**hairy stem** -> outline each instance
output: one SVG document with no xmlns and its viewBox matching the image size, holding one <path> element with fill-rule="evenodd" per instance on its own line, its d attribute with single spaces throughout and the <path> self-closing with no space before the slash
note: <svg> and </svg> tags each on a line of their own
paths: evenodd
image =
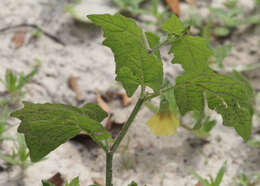
<svg viewBox="0 0 260 186">
<path fill-rule="evenodd" d="M 119 135 L 116 139 L 116 140 L 111 148 L 111 152 L 114 153 L 117 149 L 127 132 L 129 128 L 137 114 L 141 107 L 144 102 L 145 98 L 144 99 L 142 95 L 138 100 L 138 101 L 135 106 L 127 121 L 124 125 L 124 126 L 121 131 Z"/>
<path fill-rule="evenodd" d="M 112 169 L 113 155 L 116 150 L 127 133 L 128 130 L 144 102 L 145 98 L 143 91 L 142 92 L 133 110 L 124 126 L 119 135 L 116 139 L 110 150 L 111 151 L 106 151 L 106 186 L 113 186 L 112 181 Z"/>
<path fill-rule="evenodd" d="M 155 51 L 159 49 L 163 46 L 168 44 L 169 43 L 169 39 L 168 39 L 164 41 L 163 42 L 158 44 L 158 45 L 153 48 L 149 50 L 148 51 L 149 54 L 151 54 Z"/>
<path fill-rule="evenodd" d="M 112 186 L 112 167 L 113 157 L 113 153 L 111 152 L 107 152 L 106 155 L 106 186 Z"/>
</svg>

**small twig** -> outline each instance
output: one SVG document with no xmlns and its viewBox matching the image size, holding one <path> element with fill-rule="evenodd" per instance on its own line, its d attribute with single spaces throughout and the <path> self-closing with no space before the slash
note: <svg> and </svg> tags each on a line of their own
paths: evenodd
<svg viewBox="0 0 260 186">
<path fill-rule="evenodd" d="M 8 30 L 17 28 L 22 27 L 29 27 L 34 28 L 39 30 L 46 36 L 55 42 L 60 44 L 64 46 L 66 45 L 62 40 L 48 32 L 43 29 L 37 25 L 36 24 L 32 24 L 22 23 L 23 24 L 13 25 L 15 26 L 10 26 L 3 28 L 0 29 L 0 32 L 4 32 Z"/>
</svg>

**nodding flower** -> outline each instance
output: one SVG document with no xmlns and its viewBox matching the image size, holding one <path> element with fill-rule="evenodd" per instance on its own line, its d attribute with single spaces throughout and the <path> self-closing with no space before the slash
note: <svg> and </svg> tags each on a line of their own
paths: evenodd
<svg viewBox="0 0 260 186">
<path fill-rule="evenodd" d="M 155 114 L 150 118 L 146 124 L 155 135 L 160 136 L 170 136 L 176 133 L 179 125 L 179 119 L 170 111 L 168 101 L 164 100 L 161 100 L 159 112 Z"/>
</svg>

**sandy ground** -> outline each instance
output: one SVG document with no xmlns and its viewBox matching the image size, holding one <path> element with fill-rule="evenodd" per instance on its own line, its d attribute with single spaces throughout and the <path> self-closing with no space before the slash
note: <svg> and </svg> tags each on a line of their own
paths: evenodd
<svg viewBox="0 0 260 186">
<path fill-rule="evenodd" d="M 64 46 L 44 36 L 36 40 L 28 39 L 22 47 L 17 49 L 9 42 L 16 31 L 26 31 L 29 39 L 32 29 L 28 28 L 14 29 L 0 33 L 0 56 L 1 62 L 0 75 L 2 79 L 6 69 L 9 68 L 15 71 L 28 73 L 33 67 L 35 58 L 40 59 L 42 63 L 40 71 L 26 87 L 29 93 L 25 96 L 25 100 L 40 103 L 48 102 L 78 105 L 74 93 L 68 86 L 67 82 L 70 75 L 80 77 L 79 84 L 84 102 L 95 101 L 96 91 L 103 92 L 113 89 L 115 85 L 114 65 L 112 52 L 101 44 L 103 39 L 101 30 L 90 24 L 81 24 L 75 21 L 62 8 L 70 2 L 63 0 L 25 0 L 21 1 L 9 0 L 0 2 L 0 28 L 23 23 L 30 23 L 39 25 L 45 30 L 60 38 L 66 45 Z M 121 147 L 115 155 L 114 168 L 114 186 L 124 186 L 135 179 L 140 185 L 157 186 L 194 186 L 197 182 L 188 169 L 192 168 L 203 176 L 214 175 L 226 159 L 228 168 L 221 186 L 231 186 L 234 182 L 234 177 L 244 172 L 249 174 L 260 171 L 260 149 L 248 147 L 233 129 L 221 126 L 221 117 L 213 113 L 213 117 L 217 118 L 218 124 L 213 130 L 208 143 L 203 145 L 201 141 L 183 129 L 179 129 L 178 133 L 171 137 L 155 137 L 149 130 L 145 123 L 152 114 L 145 106 L 137 117 L 129 132 L 128 136 L 121 146 L 125 147 L 127 139 L 131 141 L 126 151 Z M 105 177 L 105 156 L 101 149 L 90 149 L 75 143 L 67 142 L 48 155 L 48 159 L 32 166 L 26 171 L 25 186 L 40 186 L 40 180 L 53 176 L 56 172 L 60 172 L 67 181 L 79 175 L 81 185 L 86 186 L 93 183 L 92 177 Z M 228 66 L 240 64 L 253 64 L 259 62 L 260 57 L 259 46 L 259 35 L 253 32 L 241 34 L 242 30 L 237 32 L 226 42 L 234 45 L 232 53 L 225 61 Z M 118 120 L 125 120 L 130 113 L 134 103 L 124 109 L 118 101 L 111 103 L 112 112 L 117 113 Z M 10 181 L 19 170 L 15 169 L 8 172 L 0 172 L 0 186 L 17 186 L 16 182 Z M 167 54 L 167 50 L 163 49 L 162 54 L 167 72 L 176 75 L 180 68 L 169 64 L 170 58 Z M 197 5 L 203 13 L 207 14 L 206 5 L 208 1 L 198 1 Z M 241 0 L 242 5 L 249 10 L 253 7 L 252 0 Z M 3 152 L 10 152 L 10 144 L 4 143 Z M 259 78 L 253 78 L 255 88 L 259 87 Z M 20 122 L 11 118 L 9 123 L 15 126 Z M 254 116 L 254 126 L 259 128 L 259 120 Z M 129 161 L 130 169 L 124 166 L 122 159 Z M 221 6 L 222 0 L 212 2 L 214 6 Z M 8 134 L 15 135 L 16 131 L 14 127 Z M 181 8 L 185 11 L 187 7 L 184 3 Z M 255 76 L 259 77 L 259 71 L 255 71 Z M 0 159 L 0 164 L 4 163 Z M 3 92 L 3 87 L 0 88 Z"/>
</svg>

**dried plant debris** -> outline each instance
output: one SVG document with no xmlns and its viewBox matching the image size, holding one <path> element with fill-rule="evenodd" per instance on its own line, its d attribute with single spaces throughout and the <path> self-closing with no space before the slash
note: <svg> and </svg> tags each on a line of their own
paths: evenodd
<svg viewBox="0 0 260 186">
<path fill-rule="evenodd" d="M 28 34 L 24 31 L 19 31 L 15 32 L 15 33 L 11 39 L 12 46 L 17 49 L 21 47 L 22 47 L 26 40 L 26 34 Z"/>
<path fill-rule="evenodd" d="M 106 102 L 104 100 L 99 93 L 97 93 L 96 98 L 97 103 L 102 109 L 108 113 L 110 113 L 110 108 Z"/>
<path fill-rule="evenodd" d="M 111 102 L 109 101 L 117 100 L 119 99 L 124 107 L 125 107 L 129 106 L 132 102 L 133 98 L 132 97 L 128 97 L 128 96 L 124 91 L 124 93 L 113 91 L 109 91 L 105 92 L 105 93 L 101 95 L 102 99 L 106 102 Z"/>
<path fill-rule="evenodd" d="M 55 185 L 56 186 L 63 186 L 64 180 L 59 172 L 56 173 L 56 174 L 47 180 L 49 182 Z"/>
<path fill-rule="evenodd" d="M 172 11 L 177 15 L 179 16 L 180 14 L 180 9 L 179 0 L 166 0 L 166 2 L 170 8 L 171 10 Z"/>
<path fill-rule="evenodd" d="M 76 96 L 76 100 L 78 101 L 82 101 L 81 93 L 80 88 L 78 84 L 78 82 L 80 78 L 75 76 L 70 75 L 69 79 L 68 80 L 69 87 L 70 87 L 75 94 Z"/>
<path fill-rule="evenodd" d="M 100 177 L 93 177 L 92 180 L 94 183 L 95 184 L 99 186 L 105 186 L 105 183 L 104 178 Z"/>
</svg>

